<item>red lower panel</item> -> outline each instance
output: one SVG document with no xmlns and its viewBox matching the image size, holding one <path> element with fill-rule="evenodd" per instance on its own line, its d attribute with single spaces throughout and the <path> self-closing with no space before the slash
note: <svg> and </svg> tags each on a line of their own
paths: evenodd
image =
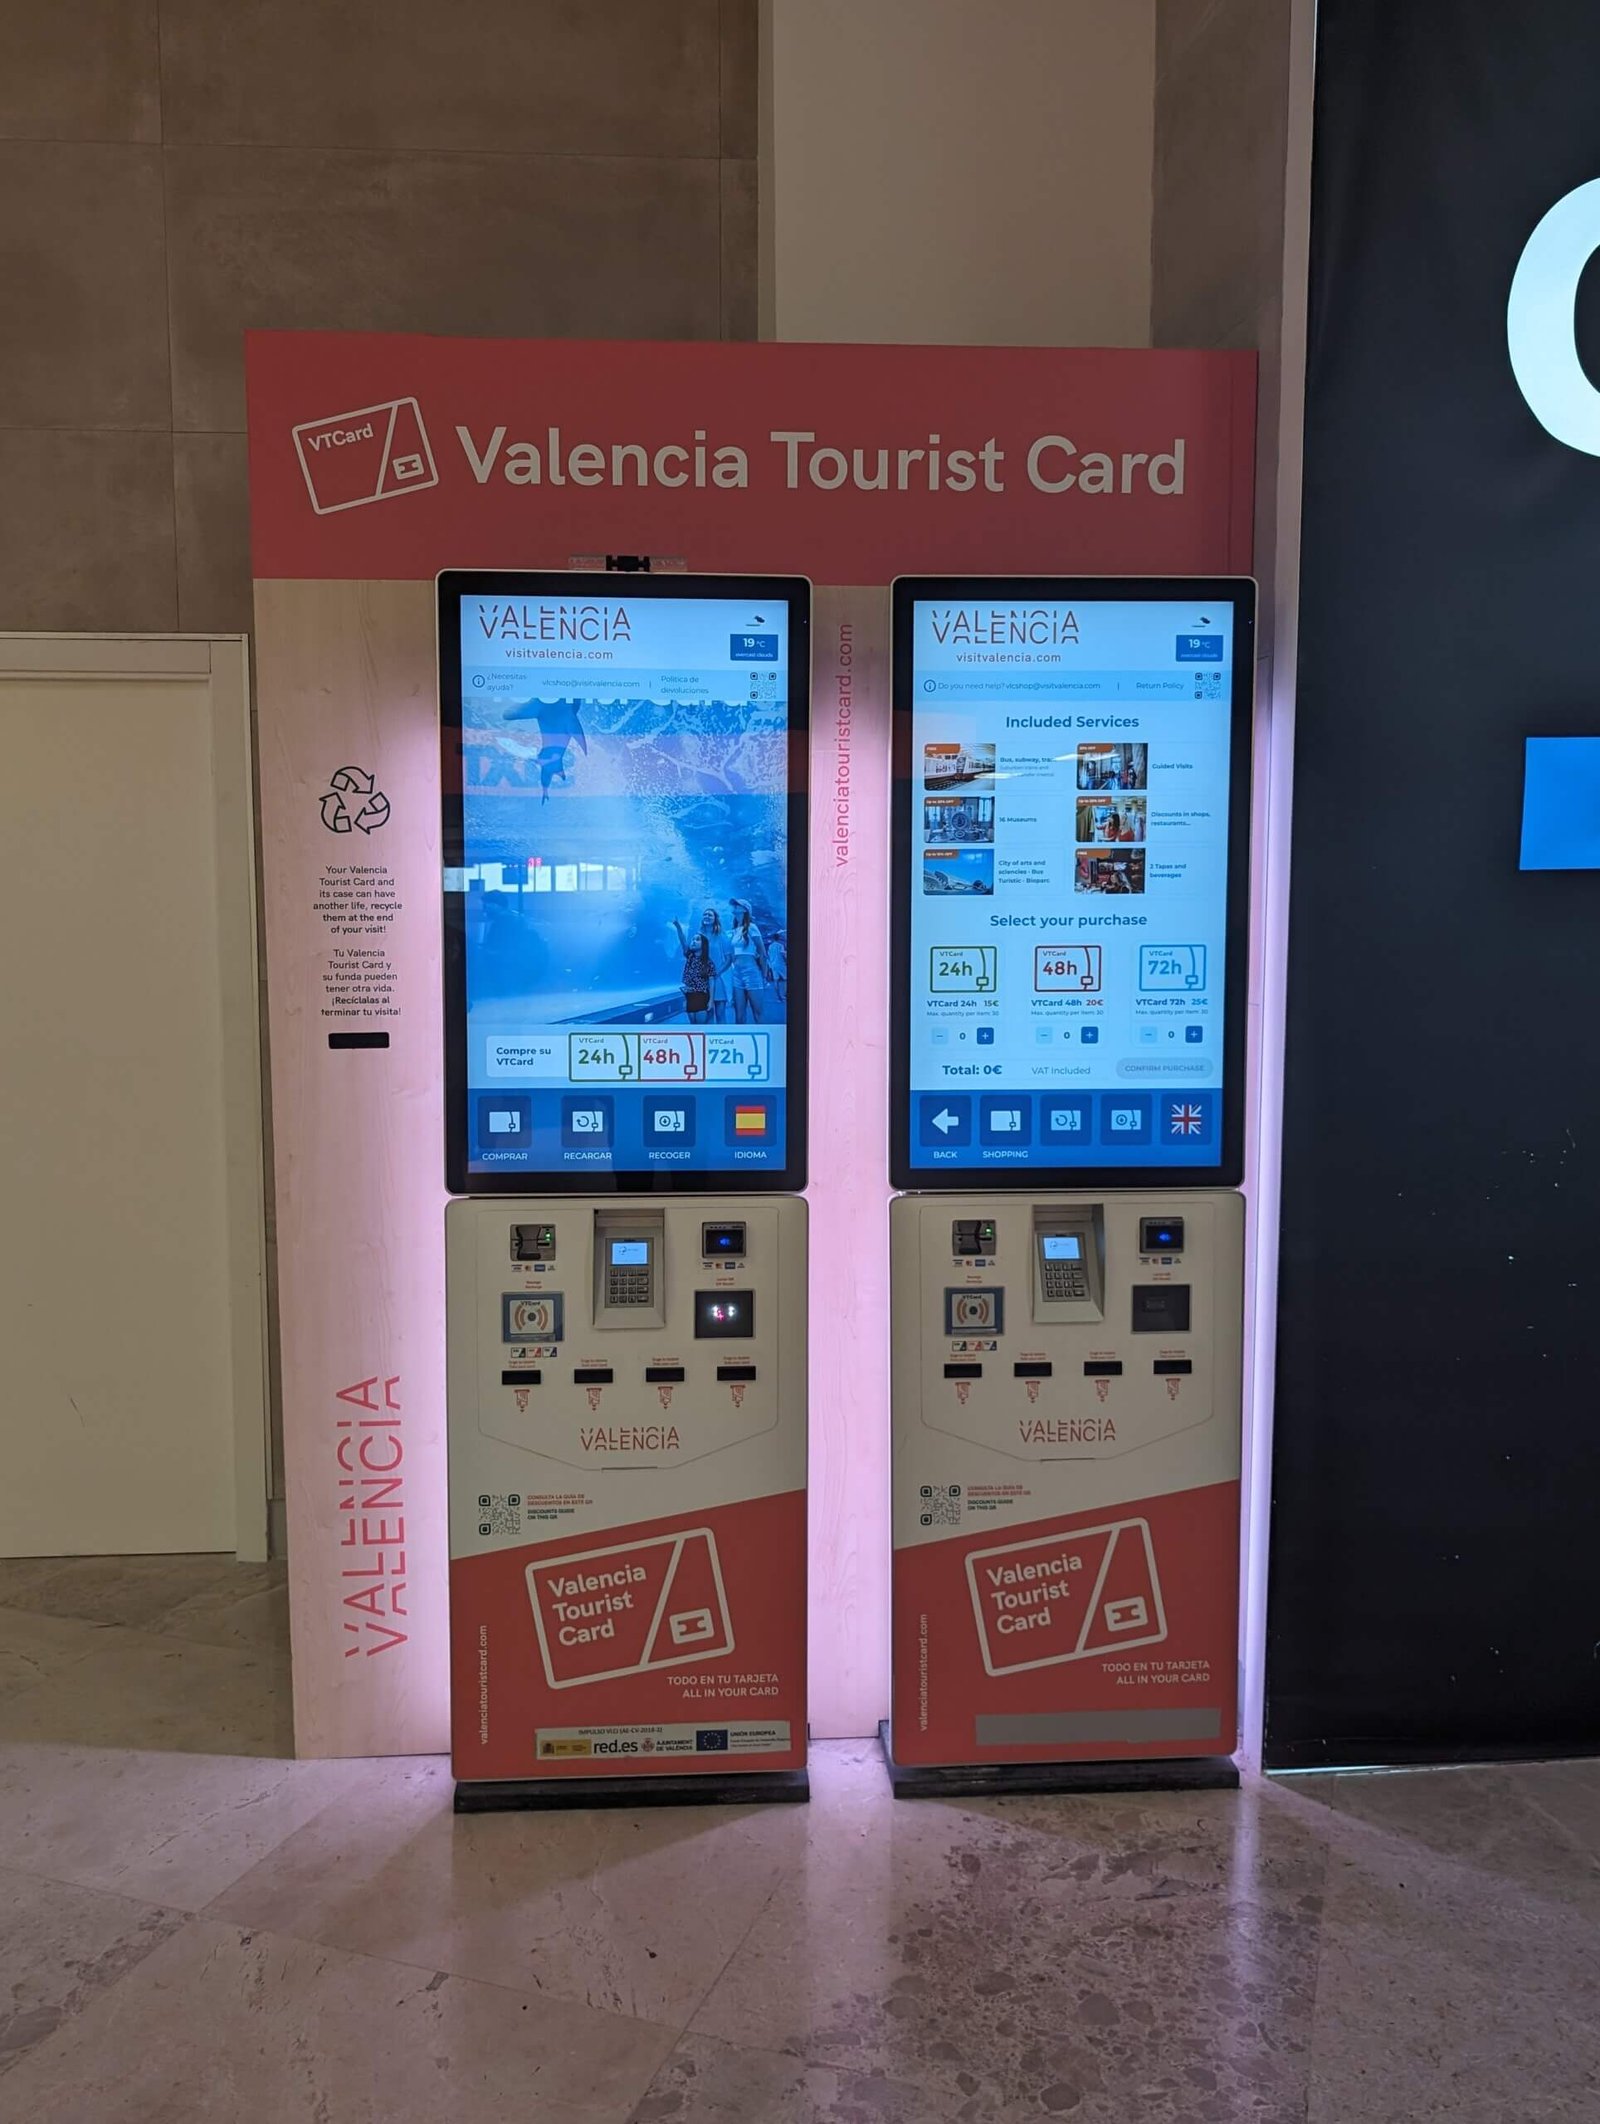
<svg viewBox="0 0 1600 2124">
<path fill-rule="evenodd" d="M 1236 1746 L 1239 1484 L 1231 1481 L 1198 1490 L 898 1549 L 894 1561 L 894 1754 L 907 1765 L 1225 1755 Z"/>
<path fill-rule="evenodd" d="M 452 1765 L 459 1780 L 492 1780 L 799 1768 L 805 1761 L 806 1497 L 797 1492 L 451 1561 Z"/>
</svg>

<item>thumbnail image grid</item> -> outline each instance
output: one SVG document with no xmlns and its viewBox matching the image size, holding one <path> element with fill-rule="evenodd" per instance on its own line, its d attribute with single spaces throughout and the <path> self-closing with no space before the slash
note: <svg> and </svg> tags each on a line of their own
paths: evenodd
<svg viewBox="0 0 1600 2124">
<path fill-rule="evenodd" d="M 925 796 L 923 800 L 923 840 L 929 845 L 965 845 L 992 844 L 994 839 L 995 797 L 968 792 L 960 795 Z"/>
<path fill-rule="evenodd" d="M 996 746 L 992 743 L 942 743 L 926 742 L 923 749 L 925 790 L 930 792 L 947 791 L 967 787 L 994 788 Z"/>
<path fill-rule="evenodd" d="M 991 742 L 926 742 L 923 747 L 922 854 L 922 891 L 926 895 L 984 897 L 994 894 L 994 869 L 996 746 Z"/>
<path fill-rule="evenodd" d="M 1143 797 L 1099 798 L 1078 797 L 1076 804 L 1075 840 L 1078 844 L 1111 845 L 1142 845 L 1145 839 L 1147 803 Z"/>
<path fill-rule="evenodd" d="M 994 851 L 990 848 L 942 848 L 924 850 L 922 861 L 922 889 L 925 894 L 952 896 L 991 896 L 994 889 Z"/>
<path fill-rule="evenodd" d="M 1075 888 L 1077 892 L 1116 896 L 1141 894 L 1145 891 L 1146 859 L 1144 849 L 1127 847 L 1115 848 L 1080 848 L 1076 853 Z"/>
<path fill-rule="evenodd" d="M 1080 792 L 1144 792 L 1148 785 L 1148 744 L 1141 742 L 1081 742 L 1077 749 L 1077 786 Z"/>
<path fill-rule="evenodd" d="M 1146 888 L 1145 844 L 1148 818 L 1148 745 L 1144 743 L 1080 743 L 1077 749 L 1077 785 L 1080 792 L 1075 805 L 1075 892 L 1116 896 L 1143 894 Z"/>
</svg>

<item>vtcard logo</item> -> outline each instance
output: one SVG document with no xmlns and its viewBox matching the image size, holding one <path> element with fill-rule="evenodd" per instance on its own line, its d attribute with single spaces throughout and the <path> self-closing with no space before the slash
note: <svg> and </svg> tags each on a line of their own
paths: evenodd
<svg viewBox="0 0 1600 2124">
<path fill-rule="evenodd" d="M 991 1678 L 1108 1655 L 1121 1649 L 1162 1643 L 1168 1629 L 1149 1523 L 1141 1517 L 970 1551 L 965 1564 L 984 1669 Z"/>
<path fill-rule="evenodd" d="M 527 1566 L 526 1576 L 547 1684 L 553 1689 L 565 1689 L 730 1655 L 735 1645 L 716 1539 L 710 1528 L 699 1528 L 583 1551 Z"/>
<path fill-rule="evenodd" d="M 439 484 L 437 470 L 417 399 L 406 397 L 298 425 L 291 431 L 314 512 L 322 516 Z"/>
</svg>

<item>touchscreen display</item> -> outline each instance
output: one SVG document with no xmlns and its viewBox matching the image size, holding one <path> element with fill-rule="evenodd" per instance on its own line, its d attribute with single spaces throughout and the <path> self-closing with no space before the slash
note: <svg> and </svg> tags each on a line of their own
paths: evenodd
<svg viewBox="0 0 1600 2124">
<path fill-rule="evenodd" d="M 803 595 L 743 595 L 746 579 L 730 579 L 729 594 L 630 594 L 627 578 L 541 578 L 527 591 L 464 584 L 451 600 L 441 580 L 441 628 L 457 627 L 461 778 L 459 864 L 446 869 L 447 919 L 457 938 L 455 1081 L 466 1110 L 465 1185 L 476 1176 L 559 1176 L 569 1184 L 614 1175 L 782 1175 L 789 1146 L 791 912 L 804 848 L 790 848 L 791 634 L 806 631 Z"/>
<path fill-rule="evenodd" d="M 977 596 L 915 596 L 896 633 L 902 727 L 899 855 L 907 1070 L 903 1162 L 913 1175 L 947 1169 L 1172 1168 L 1200 1177 L 1223 1162 L 1230 895 L 1234 746 L 1236 600 L 1106 596 L 1011 597 L 1004 582 L 962 585 Z"/>
</svg>

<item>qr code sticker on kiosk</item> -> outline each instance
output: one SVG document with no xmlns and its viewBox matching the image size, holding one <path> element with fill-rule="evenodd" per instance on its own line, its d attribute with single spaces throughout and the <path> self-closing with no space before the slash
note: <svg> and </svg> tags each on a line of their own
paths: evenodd
<svg viewBox="0 0 1600 2124">
<path fill-rule="evenodd" d="M 924 1485 L 919 1486 L 919 1524 L 924 1527 L 959 1527 L 962 1519 L 962 1485 Z"/>
<path fill-rule="evenodd" d="M 497 1495 L 480 1493 L 477 1500 L 479 1514 L 478 1533 L 483 1538 L 520 1536 L 523 1526 L 523 1500 L 520 1493 Z"/>
</svg>

